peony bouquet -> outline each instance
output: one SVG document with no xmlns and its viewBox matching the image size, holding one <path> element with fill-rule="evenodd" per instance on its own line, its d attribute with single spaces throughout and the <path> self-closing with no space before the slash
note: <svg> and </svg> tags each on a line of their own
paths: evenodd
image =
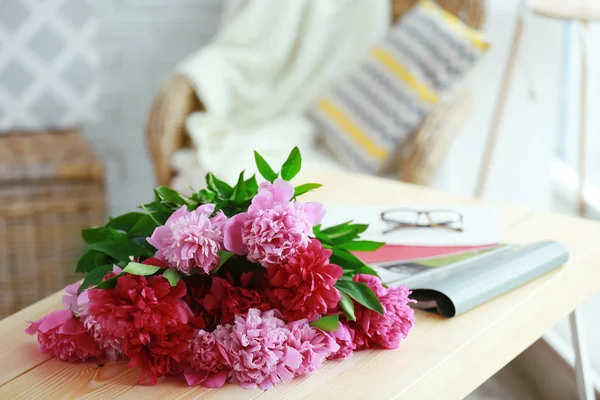
<svg viewBox="0 0 600 400">
<path fill-rule="evenodd" d="M 69 362 L 89 360 L 128 360 L 128 366 L 140 368 L 139 384 L 146 378 L 154 385 L 162 375 L 183 375 L 188 384 L 216 388 L 230 381 L 246 388 L 270 389 L 279 383 L 314 372 L 327 360 L 344 359 L 357 350 L 373 348 L 395 349 L 412 328 L 414 317 L 405 287 L 387 288 L 374 271 L 354 255 L 353 251 L 372 251 L 383 244 L 359 239 L 367 226 L 350 222 L 326 228 L 319 225 L 326 211 L 321 203 L 298 201 L 301 195 L 322 185 L 310 183 L 294 187 L 288 182 L 300 171 L 301 155 L 295 147 L 277 174 L 257 152 L 255 156 L 258 171 L 265 180 L 258 185 L 255 175 L 248 179 L 241 173 L 234 187 L 207 173 L 207 186 L 188 198 L 167 187 L 156 187 L 154 202 L 141 205 L 142 212 L 133 212 L 111 219 L 103 226 L 84 230 L 81 235 L 88 245 L 77 265 L 77 271 L 87 274 L 83 281 L 66 287 L 62 310 L 55 311 L 30 324 L 25 332 L 37 335 L 42 351 Z"/>
</svg>

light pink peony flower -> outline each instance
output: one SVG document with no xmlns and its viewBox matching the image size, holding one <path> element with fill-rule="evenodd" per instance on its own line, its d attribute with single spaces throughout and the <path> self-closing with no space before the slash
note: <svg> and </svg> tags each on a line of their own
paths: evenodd
<svg viewBox="0 0 600 400">
<path fill-rule="evenodd" d="M 329 356 L 329 359 L 344 359 L 351 355 L 356 347 L 354 343 L 354 330 L 343 323 L 339 321 L 338 330 L 332 334 L 336 341 L 339 346 L 339 350 Z"/>
<path fill-rule="evenodd" d="M 64 290 L 66 294 L 62 297 L 63 308 L 71 310 L 77 317 L 79 314 L 78 297 L 77 292 L 82 283 L 77 282 L 72 284 L 65 287 Z"/>
<path fill-rule="evenodd" d="M 74 362 L 100 358 L 103 354 L 92 337 L 87 331 L 82 323 L 73 314 L 71 310 L 67 309 L 53 312 L 32 323 L 25 331 L 29 335 L 37 334 L 38 341 L 43 352 L 53 355 L 64 361 Z"/>
<path fill-rule="evenodd" d="M 365 283 L 376 295 L 381 303 L 384 310 L 384 316 L 378 313 L 356 304 L 355 312 L 356 320 L 351 326 L 355 329 L 354 341 L 358 350 L 377 346 L 390 349 L 397 348 L 402 340 L 406 338 L 414 323 L 414 312 L 409 306 L 410 301 L 409 296 L 411 292 L 403 286 L 384 288 L 379 278 L 371 275 L 358 274 L 353 277 L 353 281 Z"/>
<path fill-rule="evenodd" d="M 226 225 L 224 241 L 226 249 L 240 255 L 247 255 L 249 261 L 258 263 L 265 267 L 279 263 L 308 245 L 313 226 L 319 224 L 325 213 L 323 205 L 319 203 L 307 203 L 291 202 L 294 192 L 294 187 L 288 182 L 278 179 L 273 184 L 266 182 L 262 183 L 247 212 L 238 214 L 231 218 Z"/>
<path fill-rule="evenodd" d="M 318 329 L 313 328 L 308 324 L 308 320 L 304 319 L 287 324 L 290 334 L 287 344 L 298 351 L 302 356 L 302 362 L 295 372 L 296 376 L 306 375 L 316 371 L 328 357 L 338 351 L 340 347 L 332 336 Z"/>
<path fill-rule="evenodd" d="M 290 332 L 276 310 L 262 312 L 256 309 L 250 309 L 246 318 L 236 316 L 233 325 L 218 326 L 214 332 L 216 339 L 226 352 L 231 363 L 232 369 L 232 382 L 239 382 L 240 386 L 252 389 L 259 387 L 263 389 L 269 389 L 281 382 L 287 382 L 291 380 L 302 361 L 302 355 L 293 347 L 287 346 L 286 342 L 290 336 Z"/>
<path fill-rule="evenodd" d="M 226 353 L 216 339 L 213 333 L 210 333 L 203 330 L 199 330 L 194 333 L 194 336 L 190 343 L 190 356 L 188 360 L 189 365 L 184 372 L 184 376 L 189 386 L 199 385 L 209 388 L 218 388 L 224 385 L 230 373 L 229 361 Z"/>
<path fill-rule="evenodd" d="M 170 266 L 185 274 L 189 274 L 194 267 L 199 267 L 207 274 L 219 264 L 219 252 L 223 247 L 223 228 L 228 218 L 220 211 L 210 219 L 215 207 L 213 204 L 206 204 L 199 207 L 195 210 L 190 212 L 185 205 L 171 215 L 164 225 L 155 229 L 151 237 L 146 240 L 157 249 L 156 258 L 167 261 Z"/>
</svg>

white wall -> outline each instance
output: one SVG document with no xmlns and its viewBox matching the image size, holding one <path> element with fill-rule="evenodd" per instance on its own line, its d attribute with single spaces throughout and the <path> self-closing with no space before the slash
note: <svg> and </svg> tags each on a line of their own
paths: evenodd
<svg viewBox="0 0 600 400">
<path fill-rule="evenodd" d="M 219 22 L 222 4 L 222 0 L 104 0 L 95 2 L 101 17 L 101 24 L 98 43 L 101 62 L 102 83 L 100 122 L 86 132 L 106 164 L 110 215 L 116 215 L 129 211 L 151 196 L 154 179 L 146 148 L 144 128 L 148 109 L 161 84 L 171 76 L 176 63 L 205 44 L 213 35 Z"/>
</svg>

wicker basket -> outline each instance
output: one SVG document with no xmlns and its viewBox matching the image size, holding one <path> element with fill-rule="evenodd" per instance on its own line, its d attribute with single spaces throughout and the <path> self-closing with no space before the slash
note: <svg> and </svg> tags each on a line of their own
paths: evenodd
<svg viewBox="0 0 600 400">
<path fill-rule="evenodd" d="M 176 75 L 166 82 L 155 99 L 149 113 L 147 124 L 147 139 L 158 185 L 169 185 L 174 174 L 169 159 L 174 152 L 184 147 L 192 147 L 191 141 L 185 130 L 185 119 L 193 112 L 203 110 L 203 105 L 197 97 L 191 84 L 182 76 Z M 428 184 L 442 161 L 448 147 L 458 129 L 447 129 L 446 118 L 454 118 L 453 114 L 457 108 L 465 108 L 455 104 L 441 104 L 436 107 L 413 137 L 405 150 L 399 152 L 394 164 L 397 177 L 402 180 L 420 184 Z M 458 16 L 470 26 L 474 28 L 480 28 L 484 18 L 484 0 L 438 0 L 439 4 L 448 11 Z M 397 21 L 417 0 L 392 0 L 392 19 Z M 466 97 L 461 95 L 457 101 Z M 435 152 L 430 150 L 435 147 Z"/>
<path fill-rule="evenodd" d="M 28 134 L 0 135 L 0 319 L 54 292 L 81 277 L 74 273 L 76 261 L 81 254 L 84 244 L 79 234 L 82 228 L 104 223 L 105 216 L 105 200 L 102 165 L 85 142 L 76 131 L 55 133 L 44 132 Z"/>
</svg>

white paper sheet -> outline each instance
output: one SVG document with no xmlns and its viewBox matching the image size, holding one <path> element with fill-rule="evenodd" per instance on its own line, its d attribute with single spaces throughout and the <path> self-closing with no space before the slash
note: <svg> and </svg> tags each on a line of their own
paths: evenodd
<svg viewBox="0 0 600 400">
<path fill-rule="evenodd" d="M 499 212 L 491 207 L 476 205 L 457 205 L 431 204 L 414 206 L 414 204 L 374 205 L 347 205 L 325 204 L 327 213 L 322 223 L 323 228 L 352 220 L 356 223 L 369 224 L 369 229 L 362 234 L 362 239 L 367 240 L 381 241 L 390 244 L 420 246 L 474 246 L 499 243 L 501 239 L 501 221 Z M 403 228 L 384 234 L 383 232 L 392 226 L 381 219 L 381 212 L 394 208 L 404 208 L 422 211 L 441 209 L 451 210 L 463 214 L 462 232 L 459 232 L 441 228 Z"/>
</svg>

